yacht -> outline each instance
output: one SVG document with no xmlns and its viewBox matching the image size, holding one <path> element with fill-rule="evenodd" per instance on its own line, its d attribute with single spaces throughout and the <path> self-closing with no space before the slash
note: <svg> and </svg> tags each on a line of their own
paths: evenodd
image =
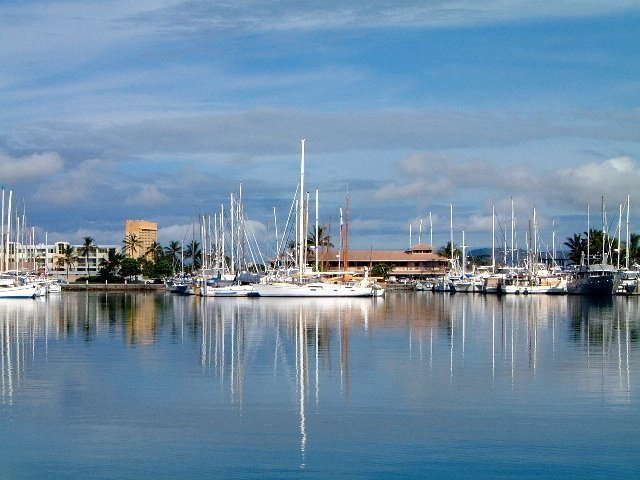
<svg viewBox="0 0 640 480">
<path fill-rule="evenodd" d="M 596 295 L 611 295 L 615 293 L 620 282 L 620 278 L 616 269 L 611 265 L 604 263 L 584 265 L 579 266 L 570 276 L 567 282 L 567 292 L 571 294 Z"/>
</svg>

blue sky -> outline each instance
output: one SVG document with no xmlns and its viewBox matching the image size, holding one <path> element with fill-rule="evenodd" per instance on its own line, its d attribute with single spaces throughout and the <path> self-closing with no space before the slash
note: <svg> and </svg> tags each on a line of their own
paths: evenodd
<svg viewBox="0 0 640 480">
<path fill-rule="evenodd" d="M 640 5 L 631 1 L 374 1 L 272 2 L 138 1 L 3 1 L 0 11 L 0 180 L 26 207 L 28 219 L 42 240 L 79 242 L 89 234 L 100 244 L 120 244 L 128 217 L 158 221 L 161 243 L 191 238 L 191 223 L 197 214 L 214 214 L 242 181 L 246 212 L 260 238 L 271 238 L 274 206 L 283 223 L 297 184 L 300 138 L 307 138 L 307 189 L 320 188 L 320 218 L 337 232 L 339 209 L 350 195 L 352 248 L 406 248 L 412 223 L 415 244 L 421 217 L 426 235 L 430 211 L 434 222 L 434 244 L 439 247 L 449 239 L 449 204 L 454 204 L 455 241 L 460 244 L 462 229 L 471 248 L 491 244 L 491 209 L 494 204 L 502 224 L 509 223 L 511 197 L 514 201 L 521 245 L 534 207 L 543 241 L 551 242 L 552 221 L 560 238 L 585 230 L 587 205 L 591 206 L 593 226 L 601 226 L 600 203 L 604 196 L 609 226 L 616 229 L 620 204 L 631 194 L 631 230 L 640 232 Z"/>
</svg>

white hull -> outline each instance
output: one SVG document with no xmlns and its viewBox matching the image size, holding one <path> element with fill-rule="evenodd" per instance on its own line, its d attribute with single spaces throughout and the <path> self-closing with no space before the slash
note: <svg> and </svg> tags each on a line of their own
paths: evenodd
<svg viewBox="0 0 640 480">
<path fill-rule="evenodd" d="M 506 294 L 566 294 L 567 292 L 566 282 L 565 282 L 556 286 L 536 285 L 501 285 L 501 293 Z"/>
<path fill-rule="evenodd" d="M 212 297 L 243 297 L 258 296 L 258 293 L 252 285 L 232 285 L 221 287 L 215 287 L 207 285 L 201 291 L 201 296 Z"/>
<path fill-rule="evenodd" d="M 48 284 L 47 287 L 47 293 L 60 293 L 62 290 L 61 286 L 58 284 Z"/>
<path fill-rule="evenodd" d="M 254 288 L 260 296 L 269 297 L 367 297 L 378 296 L 382 294 L 378 290 L 368 286 L 333 284 L 318 282 L 301 285 L 288 283 L 255 284 Z"/>
<path fill-rule="evenodd" d="M 26 284 L 28 285 L 10 286 L 4 286 L 0 287 L 0 298 L 34 298 L 40 295 L 40 291 L 39 287 L 35 284 Z"/>
<path fill-rule="evenodd" d="M 452 291 L 464 293 L 473 292 L 474 290 L 472 281 L 468 280 L 456 280 L 451 282 L 451 287 Z"/>
</svg>

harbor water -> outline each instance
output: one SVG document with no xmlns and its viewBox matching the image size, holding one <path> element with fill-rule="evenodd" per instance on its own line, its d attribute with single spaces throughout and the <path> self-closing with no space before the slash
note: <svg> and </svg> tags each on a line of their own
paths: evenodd
<svg viewBox="0 0 640 480">
<path fill-rule="evenodd" d="M 1 389 L 0 406 L 0 479 L 351 478 L 523 478 L 638 479 L 640 475 L 640 296 L 593 299 L 571 296 L 492 296 L 393 291 L 378 299 L 199 298 L 160 293 L 65 292 L 37 300 L 0 300 Z"/>
</svg>

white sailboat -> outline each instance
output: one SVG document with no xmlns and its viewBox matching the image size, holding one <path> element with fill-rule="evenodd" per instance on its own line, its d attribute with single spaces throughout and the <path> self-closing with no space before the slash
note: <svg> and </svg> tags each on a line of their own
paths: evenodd
<svg viewBox="0 0 640 480">
<path fill-rule="evenodd" d="M 34 298 L 41 295 L 40 287 L 35 283 L 21 283 L 17 277 L 12 275 L 2 275 L 0 278 L 0 298 Z"/>
<path fill-rule="evenodd" d="M 298 263 L 295 278 L 288 282 L 278 281 L 274 282 L 265 277 L 261 283 L 252 285 L 257 293 L 264 297 L 370 297 L 383 295 L 384 290 L 375 286 L 368 278 L 368 271 L 365 269 L 365 276 L 360 282 L 350 283 L 330 283 L 317 280 L 317 273 L 316 271 L 312 281 L 308 281 L 305 275 L 306 263 L 306 232 L 304 192 L 305 140 L 301 139 L 301 160 L 299 194 L 300 200 L 298 204 L 297 249 Z"/>
<path fill-rule="evenodd" d="M 220 216 L 215 216 L 213 241 L 208 241 L 211 232 L 207 230 L 204 216 L 202 232 L 203 245 L 208 245 L 214 249 L 210 255 L 204 254 L 203 276 L 198 289 L 199 295 L 207 297 L 238 297 L 259 296 L 253 286 L 248 283 L 252 277 L 257 278 L 259 274 L 246 271 L 245 252 L 245 245 L 246 237 L 244 208 L 242 202 L 242 183 L 238 195 L 231 194 L 229 222 L 230 247 L 229 252 L 229 262 L 227 262 L 225 247 L 225 237 L 224 206 L 221 207 Z M 255 265 L 256 263 L 250 243 L 247 249 L 251 254 Z M 211 265 L 207 264 L 210 256 Z M 205 253 L 206 248 L 202 248 Z"/>
</svg>

